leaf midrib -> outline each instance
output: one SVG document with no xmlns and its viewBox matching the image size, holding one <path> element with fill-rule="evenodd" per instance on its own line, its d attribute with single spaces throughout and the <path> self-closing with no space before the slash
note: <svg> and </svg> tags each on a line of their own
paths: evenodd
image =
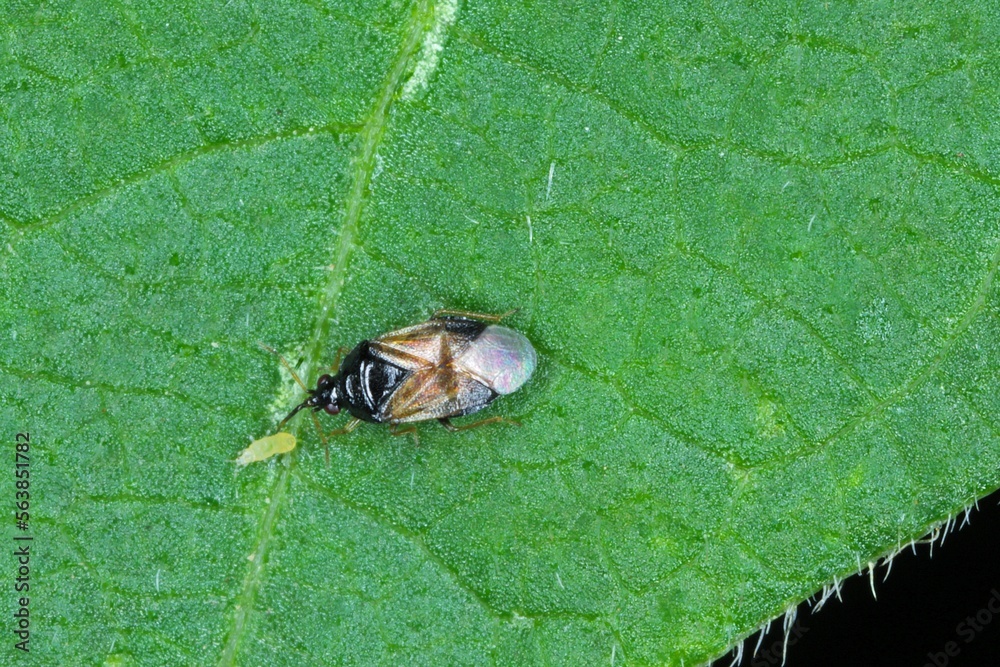
<svg viewBox="0 0 1000 667">
<path fill-rule="evenodd" d="M 384 133 L 389 111 L 413 65 L 413 61 L 432 23 L 434 8 L 432 0 L 423 0 L 414 5 L 405 30 L 405 36 L 392 67 L 378 92 L 374 105 L 360 131 L 360 148 L 351 163 L 351 187 L 347 196 L 345 215 L 332 253 L 333 267 L 319 299 L 316 318 L 311 335 L 304 350 L 304 361 L 299 371 L 308 379 L 325 349 L 331 318 L 343 289 L 350 257 L 355 248 L 359 221 L 364 206 L 375 165 L 375 153 Z M 232 627 L 228 630 L 218 666 L 225 667 L 235 666 L 240 643 L 247 629 L 247 621 L 264 575 L 267 554 L 287 491 L 295 462 L 294 451 L 280 459 L 280 470 L 268 497 L 268 504 L 260 525 L 258 536 L 240 592 L 237 596 Z M 297 423 L 288 430 L 297 431 Z"/>
</svg>

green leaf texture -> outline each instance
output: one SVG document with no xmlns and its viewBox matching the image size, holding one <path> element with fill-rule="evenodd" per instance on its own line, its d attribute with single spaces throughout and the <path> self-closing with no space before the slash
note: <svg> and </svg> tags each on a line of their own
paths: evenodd
<svg viewBox="0 0 1000 667">
<path fill-rule="evenodd" d="M 153 2 L 0 3 L 0 424 L 11 451 L 16 431 L 32 433 L 32 665 L 692 665 L 712 658 L 816 589 L 903 544 L 1000 485 L 997 268 L 1000 257 L 999 22 L 991 3 L 442 1 Z M 509 319 L 539 350 L 539 371 L 528 386 L 488 410 L 523 421 L 454 434 L 423 424 L 419 444 L 370 425 L 332 441 L 329 467 L 308 418 L 293 423 L 302 445 L 293 453 L 236 472 L 233 460 L 250 439 L 269 433 L 302 394 L 258 340 L 280 349 L 311 382 L 340 347 L 423 319 L 437 307 L 520 312 Z M 7 471 L 0 483 L 3 503 L 14 497 Z"/>
</svg>

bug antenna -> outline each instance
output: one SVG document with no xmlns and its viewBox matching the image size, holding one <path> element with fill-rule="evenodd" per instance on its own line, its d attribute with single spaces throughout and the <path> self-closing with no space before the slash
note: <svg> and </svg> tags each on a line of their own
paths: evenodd
<svg viewBox="0 0 1000 667">
<path fill-rule="evenodd" d="M 309 389 L 301 379 L 286 359 L 274 348 L 265 344 L 265 343 L 258 341 L 258 345 L 260 348 L 277 356 L 280 362 L 291 375 L 299 386 L 308 393 Z"/>
</svg>

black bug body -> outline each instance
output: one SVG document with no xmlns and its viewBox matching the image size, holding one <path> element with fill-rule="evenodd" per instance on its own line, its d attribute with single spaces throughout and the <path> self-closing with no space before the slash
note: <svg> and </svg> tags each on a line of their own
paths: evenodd
<svg viewBox="0 0 1000 667">
<path fill-rule="evenodd" d="M 434 419 L 455 430 L 447 419 L 477 412 L 501 395 L 513 392 L 529 379 L 536 365 L 536 354 L 529 341 L 520 333 L 494 323 L 502 317 L 452 311 L 441 311 L 428 321 L 361 342 L 346 355 L 336 375 L 321 375 L 308 399 L 293 410 L 278 429 L 302 408 L 310 408 L 336 414 L 345 408 L 355 419 L 344 429 L 351 430 L 359 421 L 396 424 Z"/>
<path fill-rule="evenodd" d="M 356 418 L 369 422 L 382 423 L 382 408 L 395 390 L 410 373 L 404 369 L 385 361 L 373 352 L 368 341 L 363 341 L 347 355 L 332 383 L 329 392 L 328 401 L 336 396 L 341 404 Z"/>
</svg>

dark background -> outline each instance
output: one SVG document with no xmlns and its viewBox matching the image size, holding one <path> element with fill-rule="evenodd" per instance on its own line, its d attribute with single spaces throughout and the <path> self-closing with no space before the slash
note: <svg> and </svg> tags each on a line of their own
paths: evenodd
<svg viewBox="0 0 1000 667">
<path fill-rule="evenodd" d="M 994 590 L 1000 599 L 1000 491 L 979 501 L 979 510 L 973 509 L 967 526 L 950 532 L 942 546 L 938 538 L 930 558 L 928 545 L 917 545 L 916 557 L 908 547 L 894 559 L 889 577 L 884 583 L 885 566 L 875 568 L 877 600 L 873 599 L 868 575 L 851 577 L 843 583 L 840 603 L 834 596 L 814 616 L 805 602 L 798 607 L 798 632 L 791 635 L 785 665 L 789 667 L 821 667 L 825 665 L 876 667 L 1000 667 L 1000 615 L 986 609 Z M 754 634 L 745 642 L 742 665 L 756 667 L 781 665 L 782 619 L 775 620 L 755 659 L 750 655 L 760 635 Z M 712 667 L 726 667 L 732 662 L 733 653 L 714 662 Z M 975 619 L 977 612 L 990 621 L 984 625 Z M 951 657 L 945 653 L 949 641 L 954 643 Z M 976 630 L 966 620 L 970 615 L 980 630 Z M 993 601 L 993 609 L 1000 608 L 1000 602 Z M 965 621 L 964 633 L 957 628 Z"/>
</svg>

